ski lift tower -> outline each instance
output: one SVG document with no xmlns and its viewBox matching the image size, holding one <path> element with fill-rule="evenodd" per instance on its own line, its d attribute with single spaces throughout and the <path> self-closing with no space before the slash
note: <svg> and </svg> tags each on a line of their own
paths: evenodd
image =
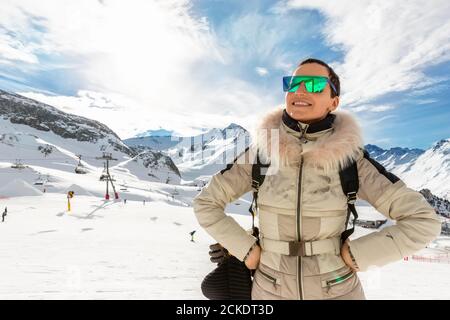
<svg viewBox="0 0 450 320">
<path fill-rule="evenodd" d="M 115 199 L 119 199 L 118 193 L 116 191 L 115 187 L 113 183 L 113 180 L 109 172 L 109 161 L 116 161 L 119 159 L 112 158 L 112 154 L 111 153 L 103 152 L 103 153 L 102 157 L 96 157 L 96 159 L 101 160 L 105 160 L 106 164 L 106 190 L 105 199 L 108 200 L 109 200 L 109 191 L 108 187 L 110 182 L 112 187 L 112 188 L 114 192 Z"/>
</svg>

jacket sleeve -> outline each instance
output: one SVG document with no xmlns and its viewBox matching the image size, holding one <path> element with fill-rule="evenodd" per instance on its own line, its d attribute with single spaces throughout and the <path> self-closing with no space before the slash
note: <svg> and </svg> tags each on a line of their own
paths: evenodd
<svg viewBox="0 0 450 320">
<path fill-rule="evenodd" d="M 434 209 L 428 203 L 422 194 L 407 187 L 402 180 L 386 170 L 382 165 L 370 158 L 366 150 L 357 162 L 358 169 L 359 185 L 358 197 L 368 202 L 378 211 L 389 219 L 396 220 L 396 224 L 385 228 L 378 232 L 374 232 L 349 242 L 350 249 L 361 271 L 365 271 L 372 266 L 380 266 L 399 260 L 425 247 L 440 234 L 441 222 Z"/>
<path fill-rule="evenodd" d="M 252 166 L 249 160 L 251 154 L 250 149 L 248 149 L 236 158 L 234 162 L 230 164 L 224 169 L 212 176 L 210 181 L 194 199 L 193 206 L 196 217 L 199 223 L 206 231 L 210 235 L 238 259 L 242 261 L 249 250 L 256 241 L 256 238 L 251 235 L 230 216 L 226 215 L 224 211 L 226 204 L 232 202 L 251 190 L 251 174 Z"/>
</svg>

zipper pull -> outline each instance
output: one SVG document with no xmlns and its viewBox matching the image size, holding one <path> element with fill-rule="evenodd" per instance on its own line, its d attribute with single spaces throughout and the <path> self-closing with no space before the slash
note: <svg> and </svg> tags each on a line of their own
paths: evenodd
<svg viewBox="0 0 450 320">
<path fill-rule="evenodd" d="M 301 134 L 299 138 L 300 142 L 300 143 L 304 144 L 308 142 L 308 141 L 305 136 L 306 134 L 307 128 L 310 126 L 307 124 L 306 123 L 304 129 L 299 121 L 298 124 L 297 124 L 301 132 Z"/>
</svg>

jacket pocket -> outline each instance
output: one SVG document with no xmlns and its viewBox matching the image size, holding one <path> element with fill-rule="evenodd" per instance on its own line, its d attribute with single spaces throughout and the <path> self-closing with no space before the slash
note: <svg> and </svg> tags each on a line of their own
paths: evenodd
<svg viewBox="0 0 450 320">
<path fill-rule="evenodd" d="M 260 270 L 259 270 L 261 274 L 264 278 L 270 282 L 275 285 L 279 285 L 280 283 L 280 282 L 279 278 L 276 278 L 272 276 L 267 273 Z"/>
<path fill-rule="evenodd" d="M 322 280 L 322 287 L 331 288 L 329 287 L 337 285 L 347 280 L 355 275 L 355 274 L 351 269 L 349 272 L 341 276 L 330 278 L 332 279 L 326 280 Z"/>
<path fill-rule="evenodd" d="M 266 271 L 267 267 L 263 270 L 259 267 L 256 271 L 254 276 L 254 280 L 260 288 L 264 289 L 263 290 L 275 295 L 279 296 L 281 293 L 281 276 L 267 270 Z"/>
<path fill-rule="evenodd" d="M 347 294 L 353 290 L 357 284 L 358 280 L 355 272 L 346 266 L 342 271 L 338 272 L 334 272 L 330 275 L 325 276 L 321 278 L 322 291 L 325 298 L 335 298 Z"/>
</svg>

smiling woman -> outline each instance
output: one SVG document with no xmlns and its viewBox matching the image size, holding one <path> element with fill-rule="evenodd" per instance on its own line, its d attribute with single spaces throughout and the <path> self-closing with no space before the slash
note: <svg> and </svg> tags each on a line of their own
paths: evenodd
<svg viewBox="0 0 450 320">
<path fill-rule="evenodd" d="M 325 118 L 330 112 L 335 110 L 339 104 L 340 83 L 338 77 L 332 68 L 318 60 L 314 59 L 309 59 L 302 62 L 294 72 L 293 77 L 284 77 L 290 79 L 300 78 L 293 86 L 292 82 L 285 88 L 286 94 L 286 110 L 289 115 L 296 120 L 300 120 L 305 123 L 310 123 L 319 121 Z M 314 87 L 320 87 L 314 91 Z M 321 94 L 311 94 L 313 92 Z"/>
<path fill-rule="evenodd" d="M 364 150 L 359 126 L 349 113 L 335 111 L 339 103 L 340 85 L 338 76 L 325 62 L 315 59 L 304 60 L 285 84 L 286 106 L 267 113 L 261 121 L 254 144 L 224 169 L 215 174 L 194 200 L 194 211 L 201 226 L 232 255 L 244 262 L 248 269 L 255 270 L 251 291 L 251 299 L 365 299 L 365 294 L 357 274 L 374 266 L 380 267 L 403 258 L 423 248 L 440 234 L 440 221 L 434 210 L 420 193 L 408 188 L 403 181 L 388 171 Z M 398 222 L 381 230 L 349 241 L 349 236 L 354 232 L 357 215 L 355 204 L 357 198 L 365 200 L 386 217 Z M 250 210 L 254 215 L 259 214 L 259 233 L 250 234 L 224 212 L 225 206 L 253 189 L 254 201 Z M 270 165 L 265 174 L 256 163 Z M 351 215 L 353 215 L 353 228 L 346 229 Z M 262 185 L 259 178 L 265 175 Z"/>
</svg>

